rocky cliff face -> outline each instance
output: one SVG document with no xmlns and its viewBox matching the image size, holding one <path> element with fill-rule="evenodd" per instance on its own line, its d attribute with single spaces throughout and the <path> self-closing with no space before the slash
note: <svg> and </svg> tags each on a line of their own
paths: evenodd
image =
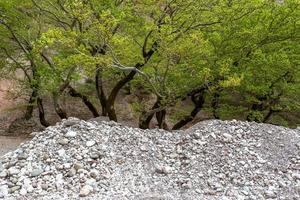
<svg viewBox="0 0 300 200">
<path fill-rule="evenodd" d="M 162 130 L 142 130 L 128 127 L 112 122 L 82 121 L 73 117 L 47 129 L 43 132 L 36 133 L 33 139 L 23 144 L 16 150 L 7 154 L 1 158 L 0 171 L 0 198 L 11 199 L 21 198 L 28 199 L 182 199 L 300 199 L 300 130 L 294 130 L 270 125 L 235 121 L 208 121 L 202 122 L 185 131 L 169 132 Z"/>
</svg>

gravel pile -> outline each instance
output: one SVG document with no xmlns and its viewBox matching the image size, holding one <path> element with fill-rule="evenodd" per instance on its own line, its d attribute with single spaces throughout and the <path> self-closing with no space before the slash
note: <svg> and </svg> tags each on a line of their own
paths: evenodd
<svg viewBox="0 0 300 200">
<path fill-rule="evenodd" d="M 226 200 L 233 199 L 300 199 L 300 129 L 294 130 L 270 125 L 235 121 L 221 121 L 215 120 L 202 122 L 185 131 L 169 132 L 162 130 L 142 130 L 128 127 L 112 122 L 87 122 L 71 118 L 48 128 L 44 132 L 36 133 L 33 139 L 20 145 L 18 149 L 5 155 L 1 158 L 0 169 L 0 198 L 9 199 L 139 199 L 147 200 L 157 199 L 197 199 L 201 200 L 210 199 Z"/>
</svg>

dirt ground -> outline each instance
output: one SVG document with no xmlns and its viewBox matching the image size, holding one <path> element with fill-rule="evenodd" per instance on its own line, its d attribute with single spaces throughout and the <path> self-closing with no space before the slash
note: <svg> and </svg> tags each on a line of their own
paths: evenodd
<svg viewBox="0 0 300 200">
<path fill-rule="evenodd" d="M 9 97 L 9 92 L 13 90 L 14 86 L 14 85 L 12 81 L 4 80 L 0 80 L 0 156 L 4 155 L 7 152 L 15 149 L 21 143 L 27 140 L 29 138 L 23 137 L 17 137 L 1 136 L 7 129 L 10 123 L 18 117 L 18 116 L 22 113 L 17 110 L 12 109 L 20 102 L 17 102 L 13 99 Z"/>
</svg>

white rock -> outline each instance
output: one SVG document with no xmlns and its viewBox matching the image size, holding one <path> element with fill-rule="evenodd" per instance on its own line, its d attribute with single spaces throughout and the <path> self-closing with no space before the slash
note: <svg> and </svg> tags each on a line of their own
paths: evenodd
<svg viewBox="0 0 300 200">
<path fill-rule="evenodd" d="M 66 138 L 61 138 L 63 139 L 59 139 L 58 142 L 59 144 L 64 145 L 68 144 L 69 142 L 70 141 Z"/>
<path fill-rule="evenodd" d="M 172 167 L 166 166 L 157 166 L 156 168 L 156 172 L 159 173 L 164 174 L 168 174 L 172 173 L 173 170 Z"/>
<path fill-rule="evenodd" d="M 12 167 L 8 169 L 9 174 L 11 175 L 15 175 L 20 173 L 20 170 L 14 167 Z"/>
<path fill-rule="evenodd" d="M 57 151 L 58 155 L 61 157 L 65 156 L 65 150 L 63 149 L 61 149 Z"/>
<path fill-rule="evenodd" d="M 294 173 L 293 172 L 292 177 L 296 180 L 300 180 L 300 174 Z"/>
<path fill-rule="evenodd" d="M 89 195 L 93 190 L 93 187 L 89 185 L 87 185 L 83 186 L 80 190 L 80 192 L 79 196 L 81 197 L 85 197 Z"/>
<path fill-rule="evenodd" d="M 27 190 L 26 189 L 22 187 L 19 193 L 21 194 L 19 195 L 23 195 L 23 196 L 27 194 Z"/>
<path fill-rule="evenodd" d="M 232 141 L 233 137 L 231 134 L 225 133 L 223 134 L 224 140 L 225 142 L 229 142 Z"/>
<path fill-rule="evenodd" d="M 90 147 L 96 144 L 96 142 L 92 140 L 91 141 L 87 141 L 86 144 L 87 147 Z"/>
<path fill-rule="evenodd" d="M 6 170 L 3 170 L 0 174 L 0 178 L 5 178 L 8 174 Z"/>
<path fill-rule="evenodd" d="M 65 134 L 65 137 L 73 138 L 77 136 L 77 132 L 70 130 Z"/>
<path fill-rule="evenodd" d="M 0 198 L 4 198 L 5 197 L 9 194 L 9 190 L 7 185 L 0 185 Z"/>
</svg>

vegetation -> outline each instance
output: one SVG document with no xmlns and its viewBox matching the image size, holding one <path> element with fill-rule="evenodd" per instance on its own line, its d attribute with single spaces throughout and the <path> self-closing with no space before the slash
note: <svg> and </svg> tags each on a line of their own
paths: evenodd
<svg viewBox="0 0 300 200">
<path fill-rule="evenodd" d="M 281 117 L 281 125 L 286 123 L 283 113 L 300 112 L 300 2 L 296 0 L 275 1 L 271 0 L 213 0 L 209 1 L 199 0 L 109 0 L 105 1 L 95 0 L 1 0 L 0 5 L 0 47 L 1 73 L 5 76 L 14 75 L 17 70 L 23 70 L 24 76 L 20 83 L 29 97 L 24 119 L 30 119 L 35 106 L 37 106 L 42 126 L 48 126 L 43 107 L 43 95 L 51 96 L 58 116 L 63 119 L 69 116 L 60 105 L 61 96 L 67 94 L 81 99 L 93 116 L 108 116 L 111 120 L 118 121 L 118 111 L 115 106 L 116 100 L 121 90 L 130 92 L 142 91 L 153 98 L 153 106 L 147 101 L 132 102 L 139 115 L 139 126 L 144 129 L 149 127 L 150 122 L 155 116 L 159 127 L 167 129 L 180 129 L 193 120 L 204 109 L 210 112 L 214 118 L 227 119 L 237 117 L 250 121 L 271 122 L 273 117 Z M 82 80 L 88 80 L 93 86 L 94 94 L 85 94 L 79 87 L 89 87 L 87 83 L 82 84 Z M 191 99 L 193 108 L 182 107 L 182 102 Z M 176 120 L 171 128 L 165 117 Z M 100 109 L 91 100 L 96 97 L 99 101 Z"/>
</svg>

